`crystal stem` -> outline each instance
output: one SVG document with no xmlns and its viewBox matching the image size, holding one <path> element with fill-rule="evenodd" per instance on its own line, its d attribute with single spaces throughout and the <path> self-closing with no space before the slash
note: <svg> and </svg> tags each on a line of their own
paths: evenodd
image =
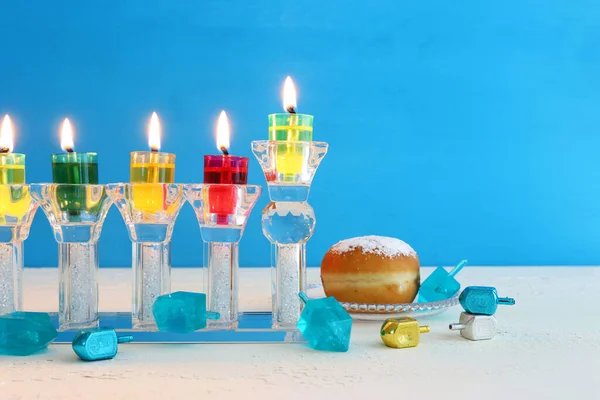
<svg viewBox="0 0 600 400">
<path fill-rule="evenodd" d="M 237 243 L 227 242 L 207 242 L 207 251 L 205 251 L 208 278 L 206 280 L 207 307 L 209 311 L 221 314 L 218 319 L 206 321 L 209 328 L 228 329 L 236 329 L 238 324 L 238 271 L 239 267 L 238 260 L 238 247 Z"/>
<path fill-rule="evenodd" d="M 305 248 L 305 244 L 276 244 L 274 247 L 274 260 L 275 270 L 273 286 L 273 328 L 291 329 L 295 328 L 303 308 L 303 304 L 298 295 L 299 292 L 304 292 L 306 284 L 306 269 Z"/>
<path fill-rule="evenodd" d="M 22 284 L 23 258 L 23 242 L 18 242 L 0 243 L 0 315 L 10 313 L 21 310 L 22 306 Z"/>
<path fill-rule="evenodd" d="M 97 243 L 59 243 L 59 330 L 92 328 L 98 326 L 98 287 L 97 282 L 98 260 Z"/>
<path fill-rule="evenodd" d="M 171 263 L 170 242 L 164 243 L 138 242 L 134 242 L 132 247 L 133 251 L 132 259 L 133 279 L 132 324 L 134 329 L 146 330 L 156 330 L 156 325 L 152 311 L 152 307 L 156 299 L 161 295 L 170 293 L 171 271 Z"/>
</svg>

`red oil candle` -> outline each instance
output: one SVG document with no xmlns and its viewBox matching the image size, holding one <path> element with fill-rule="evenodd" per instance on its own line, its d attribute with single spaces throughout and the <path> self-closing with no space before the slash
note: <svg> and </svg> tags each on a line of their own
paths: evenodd
<svg viewBox="0 0 600 400">
<path fill-rule="evenodd" d="M 229 215 L 235 214 L 235 209 L 237 202 L 237 187 L 224 185 L 234 185 L 247 184 L 248 166 L 248 157 L 234 156 L 228 154 L 229 142 L 229 125 L 226 113 L 222 111 L 219 118 L 217 129 L 217 147 L 222 151 L 223 155 L 205 155 L 204 160 L 204 184 L 219 184 L 225 186 L 210 186 L 207 191 L 207 197 L 206 206 L 210 214 L 217 214 L 217 224 L 227 224 Z"/>
</svg>

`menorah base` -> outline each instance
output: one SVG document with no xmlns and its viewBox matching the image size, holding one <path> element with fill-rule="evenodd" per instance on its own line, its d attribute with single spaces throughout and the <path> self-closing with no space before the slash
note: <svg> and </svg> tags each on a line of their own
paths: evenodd
<svg viewBox="0 0 600 400">
<path fill-rule="evenodd" d="M 306 341 L 297 329 L 272 329 L 272 312 L 244 312 L 239 314 L 237 329 L 227 330 L 204 329 L 188 334 L 183 334 L 155 331 L 132 330 L 132 320 L 130 312 L 100 312 L 100 326 L 108 326 L 114 328 L 118 336 L 133 335 L 133 343 L 306 343 Z M 58 336 L 53 343 L 64 344 L 70 344 L 78 332 L 76 329 L 58 332 Z M 50 313 L 53 322 L 58 326 L 58 313 Z"/>
</svg>

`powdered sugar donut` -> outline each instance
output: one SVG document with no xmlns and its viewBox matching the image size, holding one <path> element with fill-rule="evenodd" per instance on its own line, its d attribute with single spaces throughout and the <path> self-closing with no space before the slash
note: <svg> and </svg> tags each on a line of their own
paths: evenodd
<svg viewBox="0 0 600 400">
<path fill-rule="evenodd" d="M 386 304 L 409 303 L 413 301 L 420 287 L 420 266 L 417 254 L 409 245 L 400 239 L 378 236 L 364 236 L 344 240 L 334 245 L 326 254 L 321 265 L 321 278 L 326 295 L 335 297 L 338 301 L 358 303 L 377 304 Z"/>
</svg>

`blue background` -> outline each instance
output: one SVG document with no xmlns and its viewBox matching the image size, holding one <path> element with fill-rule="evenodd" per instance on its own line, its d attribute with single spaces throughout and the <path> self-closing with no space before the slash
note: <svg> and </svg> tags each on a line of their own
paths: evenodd
<svg viewBox="0 0 600 400">
<path fill-rule="evenodd" d="M 314 180 L 310 201 L 317 213 L 317 229 L 308 246 L 308 263 L 317 266 L 329 246 L 344 238 L 368 234 L 396 236 L 410 243 L 419 253 L 423 265 L 453 264 L 466 257 L 474 265 L 598 264 L 600 257 L 600 157 L 600 5 L 591 1 L 376 1 L 268 1 L 240 2 L 176 1 L 115 1 L 89 2 L 3 1 L 0 6 L 0 114 L 9 113 L 17 125 L 16 150 L 27 154 L 28 182 L 50 181 L 50 153 L 59 151 L 58 126 L 66 115 L 74 122 L 76 150 L 99 152 L 101 182 L 128 181 L 129 151 L 147 149 L 146 125 L 151 112 L 157 110 L 164 127 L 163 150 L 177 153 L 176 181 L 183 183 L 202 181 L 202 154 L 215 154 L 214 128 L 220 109 L 227 109 L 232 123 L 232 154 L 251 156 L 249 183 L 265 185 L 260 169 L 250 152 L 250 140 L 267 138 L 267 114 L 281 111 L 281 86 L 286 75 L 292 75 L 299 89 L 299 111 L 315 115 L 314 139 L 330 142 L 330 150 Z M 175 226 L 173 263 L 178 266 L 201 265 L 200 231 L 190 207 L 185 205 Z M 130 266 L 130 244 L 120 215 L 114 207 L 108 215 L 100 242 L 102 266 Z M 57 251 L 48 222 L 40 210 L 26 245 L 26 266 L 56 266 Z M 261 234 L 260 211 L 268 201 L 264 195 L 255 209 L 241 244 L 241 265 L 256 266 L 269 264 L 269 243 Z"/>
</svg>

